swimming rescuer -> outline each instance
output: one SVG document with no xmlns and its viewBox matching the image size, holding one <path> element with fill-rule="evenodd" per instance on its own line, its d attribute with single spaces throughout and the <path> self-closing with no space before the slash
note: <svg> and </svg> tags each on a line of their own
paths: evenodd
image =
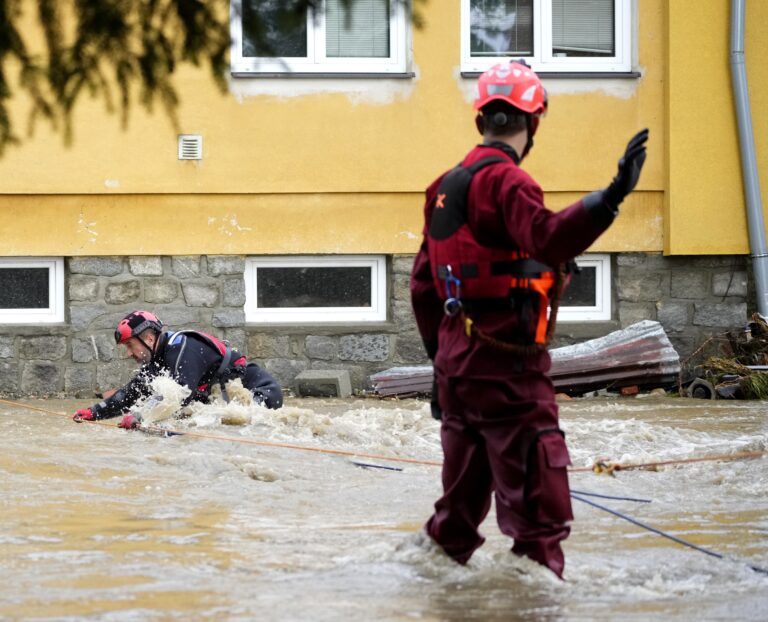
<svg viewBox="0 0 768 622">
<path fill-rule="evenodd" d="M 476 126 L 483 138 L 454 169 L 441 175 L 426 191 L 424 237 L 411 274 L 411 296 L 417 324 L 435 371 L 434 415 L 441 420 L 441 438 L 444 454 L 442 475 L 443 493 L 425 527 L 427 534 L 454 560 L 464 565 L 485 539 L 477 530 L 491 508 L 491 493 L 495 494 L 497 521 L 501 531 L 515 540 L 511 552 L 534 559 L 562 578 L 565 561 L 560 542 L 568 536 L 572 514 L 566 466 L 571 462 L 559 422 L 546 347 L 553 330 L 557 302 L 567 275 L 563 266 L 587 249 L 613 222 L 621 202 L 636 187 L 646 155 L 647 129 L 630 140 L 612 183 L 556 214 L 545 207 L 541 187 L 519 166 L 534 144 L 532 140 L 547 106 L 547 95 L 539 78 L 523 61 L 496 64 L 479 77 L 474 105 Z"/>
<path fill-rule="evenodd" d="M 239 377 L 244 387 L 250 390 L 256 402 L 272 409 L 281 408 L 283 401 L 282 389 L 269 373 L 254 363 L 247 363 L 246 358 L 215 337 L 195 330 L 164 331 L 162 322 L 152 312 L 135 310 L 120 321 L 114 335 L 117 344 L 124 344 L 131 358 L 141 365 L 139 373 L 124 386 L 90 408 L 78 410 L 73 418 L 76 422 L 111 418 L 124 414 L 140 399 L 152 395 L 151 380 L 164 373 L 180 384 L 192 390 L 182 405 L 195 401 L 208 401 L 213 385 L 219 384 L 223 395 L 227 400 L 226 383 Z M 136 415 L 126 414 L 118 426 L 131 429 L 140 423 Z"/>
</svg>

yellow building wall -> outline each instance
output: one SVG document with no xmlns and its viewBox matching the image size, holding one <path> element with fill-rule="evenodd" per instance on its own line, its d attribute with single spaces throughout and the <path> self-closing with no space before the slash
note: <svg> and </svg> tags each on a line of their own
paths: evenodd
<svg viewBox="0 0 768 622">
<path fill-rule="evenodd" d="M 667 155 L 668 164 L 664 213 L 664 251 L 671 254 L 749 253 L 737 129 L 731 85 L 730 60 L 730 2 L 687 0 L 666 3 L 666 29 L 669 49 L 665 80 L 667 85 L 665 113 L 668 132 Z M 768 65 L 765 61 L 768 43 L 764 25 L 768 22 L 768 2 L 747 2 L 745 54 L 761 186 L 766 189 L 768 180 L 768 128 L 765 122 L 765 112 L 768 108 Z"/>
<path fill-rule="evenodd" d="M 98 102 L 82 99 L 75 113 L 74 142 L 69 148 L 44 125 L 0 159 L 0 255 L 227 254 L 334 253 L 412 253 L 417 249 L 421 233 L 423 188 L 439 173 L 456 163 L 477 140 L 470 101 L 475 80 L 459 76 L 459 3 L 428 3 L 425 29 L 413 31 L 413 79 L 231 79 L 228 93 L 219 93 L 205 72 L 185 68 L 176 79 L 181 99 L 179 132 L 203 135 L 203 161 L 191 162 L 177 160 L 177 132 L 159 110 L 151 116 L 134 105 L 127 130 Z M 592 247 L 594 251 L 663 251 L 674 254 L 746 252 L 746 239 L 728 61 L 727 1 L 641 0 L 634 3 L 635 49 L 642 78 L 543 79 L 550 93 L 550 108 L 525 167 L 542 185 L 554 210 L 609 182 L 628 139 L 641 127 L 650 127 L 649 157 L 637 192 L 628 198 L 615 225 Z M 768 66 L 759 66 L 754 49 L 766 40 L 758 25 L 768 17 L 768 7 L 750 3 L 747 54 L 754 110 L 765 110 Z M 26 121 L 26 101 L 14 100 L 14 121 L 22 129 Z M 768 147 L 768 128 L 756 126 L 759 156 Z"/>
</svg>

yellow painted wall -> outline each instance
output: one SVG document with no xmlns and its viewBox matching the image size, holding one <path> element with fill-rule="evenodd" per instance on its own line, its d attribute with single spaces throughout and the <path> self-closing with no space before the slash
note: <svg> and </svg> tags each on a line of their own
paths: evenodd
<svg viewBox="0 0 768 622">
<path fill-rule="evenodd" d="M 674 0 L 666 4 L 666 30 L 669 48 L 665 80 L 667 87 L 665 114 L 668 131 L 667 157 L 668 163 L 664 215 L 664 251 L 671 254 L 749 253 L 736 120 L 731 85 L 730 60 L 730 2 L 710 0 Z M 768 109 L 768 37 L 764 29 L 768 20 L 768 2 L 747 0 L 745 54 L 757 153 L 762 189 L 768 188 L 768 128 L 764 115 Z"/>
<path fill-rule="evenodd" d="M 200 162 L 177 161 L 177 133 L 160 111 L 151 116 L 134 106 L 127 131 L 100 103 L 83 99 L 76 111 L 74 142 L 69 148 L 45 126 L 0 159 L 0 255 L 375 253 L 414 253 L 420 238 L 423 188 L 440 172 L 456 163 L 477 139 L 472 120 L 471 97 L 474 80 L 459 77 L 459 2 L 429 2 L 426 28 L 413 32 L 413 80 L 231 79 L 229 93 L 218 93 L 205 72 L 185 69 L 176 80 L 181 96 L 180 131 L 204 135 L 204 159 Z M 639 79 L 545 79 L 551 106 L 525 167 L 539 180 L 555 210 L 610 181 L 628 138 L 640 127 L 651 128 L 648 160 L 638 192 L 628 199 L 615 226 L 592 249 L 601 251 L 744 252 L 746 241 L 728 70 L 727 1 L 639 0 L 635 3 Z M 757 25 L 768 9 L 750 2 L 748 58 L 766 38 Z M 754 110 L 765 109 L 767 86 L 754 86 L 766 71 L 753 56 L 749 63 Z M 17 97 L 14 110 L 17 127 L 24 127 L 26 105 Z M 758 152 L 766 153 L 768 128 L 758 129 Z"/>
</svg>

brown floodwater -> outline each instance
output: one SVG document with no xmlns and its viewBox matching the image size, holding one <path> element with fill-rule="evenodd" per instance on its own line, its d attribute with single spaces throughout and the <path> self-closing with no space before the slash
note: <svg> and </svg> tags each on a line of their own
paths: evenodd
<svg viewBox="0 0 768 622">
<path fill-rule="evenodd" d="M 418 533 L 440 491 L 440 449 L 437 425 L 423 400 L 290 399 L 280 412 L 241 405 L 201 407 L 190 418 L 157 423 L 187 434 L 165 437 L 117 429 L 117 418 L 102 425 L 72 423 L 69 415 L 86 402 L 53 400 L 0 402 L 0 432 L 4 449 L 0 458 L 0 620 L 102 620 L 117 621 L 226 620 L 333 621 L 344 620 L 497 621 L 506 620 L 768 620 L 768 576 L 749 567 L 768 568 L 768 459 L 715 460 L 620 472 L 614 477 L 579 471 L 571 475 L 571 487 L 582 492 L 647 500 L 651 503 L 588 496 L 591 501 L 723 556 L 719 559 L 672 541 L 599 508 L 574 500 L 573 534 L 566 542 L 566 582 L 557 581 L 543 568 L 509 554 L 510 542 L 498 532 L 492 512 L 483 527 L 488 540 L 466 567 L 456 566 Z M 642 463 L 764 451 L 768 442 L 768 404 L 761 402 L 694 401 L 675 397 L 577 399 L 561 404 L 561 420 L 576 468 L 598 461 Z M 383 456 L 421 460 L 425 463 L 386 461 Z M 356 462 L 403 469 L 395 470 L 358 466 Z"/>
</svg>

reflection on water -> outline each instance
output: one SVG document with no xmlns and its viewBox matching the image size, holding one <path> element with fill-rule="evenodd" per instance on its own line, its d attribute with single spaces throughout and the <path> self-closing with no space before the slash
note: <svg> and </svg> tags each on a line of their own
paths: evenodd
<svg viewBox="0 0 768 622">
<path fill-rule="evenodd" d="M 403 468 L 397 471 L 356 466 L 349 456 L 237 442 L 252 439 L 377 455 L 440 461 L 438 429 L 423 401 L 290 400 L 284 410 L 270 411 L 242 403 L 196 408 L 189 418 L 161 423 L 191 434 L 166 438 L 116 429 L 117 419 L 106 425 L 74 424 L 68 415 L 83 403 L 48 400 L 26 403 L 42 410 L 0 403 L 0 431 L 5 449 L 0 457 L 0 556 L 0 620 L 429 620 L 615 620 L 768 619 L 768 576 L 751 571 L 748 564 L 768 568 L 768 459 L 700 462 L 648 471 L 621 471 L 614 477 L 578 472 L 571 476 L 573 488 L 608 495 L 652 499 L 650 504 L 592 498 L 596 502 L 727 557 L 723 561 L 682 546 L 590 506 L 575 501 L 573 534 L 566 542 L 566 583 L 558 582 L 546 569 L 508 554 L 509 541 L 498 533 L 491 514 L 483 527 L 488 540 L 465 568 L 452 563 L 419 532 L 440 490 L 439 468 L 426 464 L 396 463 L 368 457 L 360 462 Z M 562 404 L 561 414 L 575 466 L 589 466 L 597 459 L 633 463 L 765 450 L 768 439 L 765 404 L 754 402 L 702 402 L 680 399 L 576 400 Z"/>
</svg>

